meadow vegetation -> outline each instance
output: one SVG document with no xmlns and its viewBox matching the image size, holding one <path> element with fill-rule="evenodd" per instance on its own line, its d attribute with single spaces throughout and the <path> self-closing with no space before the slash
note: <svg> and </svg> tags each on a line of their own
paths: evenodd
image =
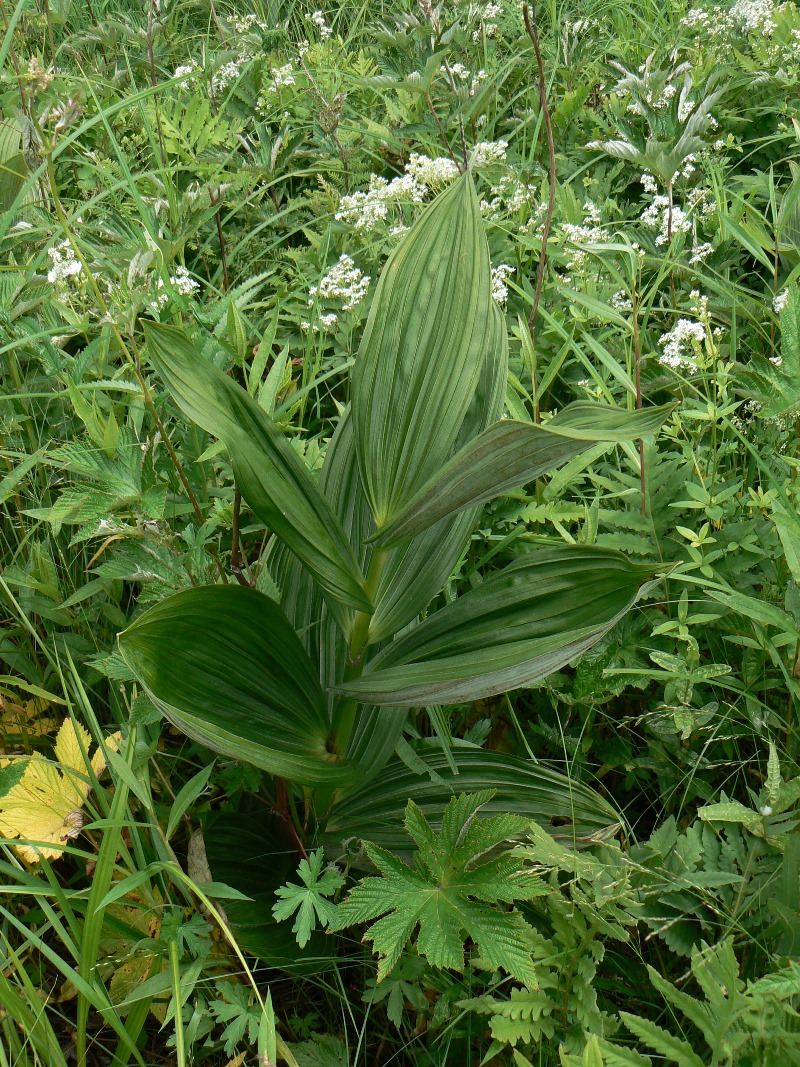
<svg viewBox="0 0 800 1067">
<path fill-rule="evenodd" d="M 468 0 L 314 4 L 284 0 L 0 0 L 0 1067 L 490 1065 L 494 1067 L 779 1067 L 800 1063 L 800 224 L 800 6 L 771 0 L 549 0 L 536 6 Z"/>
</svg>

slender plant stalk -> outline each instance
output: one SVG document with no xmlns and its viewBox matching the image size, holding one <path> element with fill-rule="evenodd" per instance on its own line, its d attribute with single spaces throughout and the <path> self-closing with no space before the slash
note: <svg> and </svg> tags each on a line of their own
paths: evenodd
<svg viewBox="0 0 800 1067">
<path fill-rule="evenodd" d="M 532 0 L 532 4 L 523 4 L 523 14 L 526 30 L 532 42 L 536 59 L 538 79 L 538 91 L 547 142 L 549 183 L 548 203 L 542 233 L 542 243 L 531 310 L 528 320 L 528 326 L 532 343 L 535 347 L 535 323 L 540 302 L 548 256 L 547 249 L 555 207 L 556 173 L 556 155 L 552 124 L 548 100 L 544 67 L 541 51 L 538 27 L 536 1 Z M 533 381 L 532 388 L 534 399 L 534 422 L 540 423 L 537 383 Z"/>
</svg>

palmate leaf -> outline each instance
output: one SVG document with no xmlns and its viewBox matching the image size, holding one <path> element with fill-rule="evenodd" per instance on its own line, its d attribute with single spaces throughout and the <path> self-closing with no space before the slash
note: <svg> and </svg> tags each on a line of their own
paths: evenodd
<svg viewBox="0 0 800 1067">
<path fill-rule="evenodd" d="M 325 868 L 324 852 L 321 848 L 299 862 L 297 873 L 302 885 L 288 882 L 276 890 L 276 895 L 279 899 L 272 907 L 273 917 L 279 922 L 286 920 L 296 913 L 295 921 L 292 928 L 300 948 L 304 948 L 319 923 L 324 929 L 336 916 L 336 906 L 329 900 L 344 883 L 343 877 L 334 869 Z"/>
<path fill-rule="evenodd" d="M 583 546 L 566 546 L 524 556 L 438 611 L 383 649 L 368 665 L 362 677 L 339 685 L 344 694 L 379 705 L 404 706 L 471 701 L 535 683 L 587 650 L 602 637 L 635 602 L 654 574 L 653 566 L 631 563 L 620 552 Z"/>
<path fill-rule="evenodd" d="M 380 545 L 396 544 L 418 534 L 443 517 L 468 507 L 482 504 L 559 466 L 588 449 L 595 443 L 633 440 L 656 431 L 676 405 L 631 411 L 588 402 L 577 402 L 568 406 L 544 426 L 512 420 L 502 420 L 495 423 L 461 449 L 373 539 Z"/>
<path fill-rule="evenodd" d="M 280 607 L 271 599 L 246 587 L 227 585 L 187 589 L 167 598 L 143 614 L 119 636 L 120 653 L 150 697 L 168 720 L 189 736 L 213 749 L 304 785 L 337 786 L 358 782 L 360 771 L 352 762 L 328 752 L 329 724 L 324 693 L 309 658 Z"/>
<path fill-rule="evenodd" d="M 523 872 L 508 851 L 485 858 L 489 852 L 526 828 L 528 820 L 516 815 L 497 815 L 476 822 L 476 812 L 494 796 L 491 789 L 479 793 L 452 798 L 445 811 L 440 832 L 434 831 L 414 801 L 407 802 L 405 827 L 418 849 L 416 870 L 384 849 L 366 843 L 365 850 L 381 876 L 364 878 L 339 907 L 331 930 L 375 920 L 363 938 L 372 941 L 379 956 L 378 981 L 389 975 L 417 927 L 416 950 L 435 967 L 464 971 L 464 934 L 473 941 L 488 966 L 503 970 L 531 989 L 537 982 L 530 950 L 531 929 L 520 913 L 497 906 L 544 895 L 550 890 L 539 878 Z"/>
<path fill-rule="evenodd" d="M 184 414 L 224 442 L 228 450 L 239 490 L 257 517 L 282 540 L 312 574 L 338 617 L 343 617 L 340 605 L 368 612 L 373 608 L 363 589 L 363 579 L 350 544 L 330 504 L 316 487 L 303 463 L 263 409 L 239 385 L 201 356 L 182 330 L 149 322 L 144 324 L 150 358 Z"/>
<path fill-rule="evenodd" d="M 450 457 L 477 388 L 487 348 L 497 343 L 499 313 L 492 301 L 489 254 L 471 174 L 466 174 L 446 189 L 420 217 L 386 263 L 378 285 L 352 375 L 352 402 L 356 447 L 364 491 L 378 527 L 384 525 Z"/>
</svg>

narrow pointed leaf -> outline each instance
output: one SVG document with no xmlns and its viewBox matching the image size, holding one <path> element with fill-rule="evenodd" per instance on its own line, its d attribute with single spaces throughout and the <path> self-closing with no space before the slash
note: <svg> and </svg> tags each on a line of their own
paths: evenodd
<svg viewBox="0 0 800 1067">
<path fill-rule="evenodd" d="M 472 178 L 468 173 L 448 187 L 422 215 L 387 261 L 378 285 L 352 375 L 352 403 L 357 454 L 365 493 L 378 527 L 386 523 L 450 457 L 477 387 L 487 347 L 496 341 L 496 320 L 491 298 L 491 277 L 488 250 Z"/>
<path fill-rule="evenodd" d="M 620 552 L 577 545 L 526 555 L 432 615 L 384 649 L 369 663 L 362 677 L 340 685 L 340 692 L 377 705 L 406 706 L 472 701 L 536 683 L 590 648 L 624 615 L 653 577 L 653 567 L 631 563 Z"/>
<path fill-rule="evenodd" d="M 544 426 L 506 419 L 496 422 L 458 452 L 420 491 L 409 504 L 374 536 L 375 542 L 383 546 L 392 545 L 415 536 L 445 516 L 485 502 L 531 481 L 542 474 L 553 470 L 598 442 L 615 442 L 632 440 L 657 431 L 676 405 L 668 405 L 633 411 L 587 402 L 578 402 L 567 407 Z"/>
<path fill-rule="evenodd" d="M 350 544 L 330 504 L 318 490 L 303 463 L 268 415 L 240 386 L 199 354 L 182 330 L 147 321 L 145 331 L 151 360 L 184 414 L 224 442 L 228 450 L 239 490 L 257 517 L 281 539 L 313 575 L 335 611 L 338 604 L 370 612 L 372 607 L 364 592 L 362 576 Z"/>
<path fill-rule="evenodd" d="M 192 738 L 221 753 L 304 785 L 344 785 L 356 781 L 361 775 L 352 762 L 335 757 L 327 749 L 329 727 L 324 694 L 310 660 L 279 606 L 266 596 L 243 586 L 205 586 L 178 592 L 147 611 L 119 636 L 120 653 L 158 708 L 170 722 Z"/>
</svg>

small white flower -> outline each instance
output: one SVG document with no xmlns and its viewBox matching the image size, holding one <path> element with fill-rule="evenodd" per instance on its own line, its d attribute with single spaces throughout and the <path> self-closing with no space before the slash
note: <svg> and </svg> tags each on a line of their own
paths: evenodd
<svg viewBox="0 0 800 1067">
<path fill-rule="evenodd" d="M 335 265 L 330 269 L 317 286 L 313 286 L 309 291 L 311 298 L 309 305 L 313 304 L 313 298 L 343 300 L 343 311 L 353 310 L 364 298 L 369 288 L 370 278 L 362 273 L 350 256 L 343 254 Z"/>
<path fill-rule="evenodd" d="M 417 153 L 411 153 L 405 171 L 423 185 L 436 188 L 456 179 L 459 175 L 459 168 L 450 158 L 442 157 L 432 159 Z"/>
<path fill-rule="evenodd" d="M 69 240 L 66 239 L 47 250 L 53 265 L 46 275 L 49 283 L 64 287 L 71 279 L 80 275 L 83 269 L 82 264 L 77 258 Z"/>
<path fill-rule="evenodd" d="M 661 336 L 659 343 L 663 349 L 659 362 L 674 369 L 692 365 L 692 356 L 696 355 L 706 338 L 706 328 L 702 323 L 683 318 L 678 320 L 671 330 Z M 687 355 L 691 349 L 691 355 Z"/>
<path fill-rule="evenodd" d="M 311 14 L 305 14 L 305 19 L 314 23 L 317 27 L 319 32 L 320 40 L 325 41 L 329 39 L 333 34 L 333 30 L 326 22 L 325 16 L 321 10 L 317 10 Z"/>
<path fill-rule="evenodd" d="M 759 809 L 762 816 L 765 817 L 771 816 L 773 812 L 773 808 L 769 805 L 764 805 Z"/>
<path fill-rule="evenodd" d="M 787 306 L 789 297 L 788 289 L 785 289 L 775 295 L 772 304 L 772 306 L 774 313 L 779 315 Z"/>
<path fill-rule="evenodd" d="M 506 280 L 510 275 L 514 273 L 514 268 L 506 264 L 501 264 L 492 269 L 492 274 L 491 278 L 492 288 L 491 294 L 493 299 L 502 306 L 505 305 L 508 297 L 508 289 L 506 284 Z"/>
<path fill-rule="evenodd" d="M 501 140 L 494 142 L 478 142 L 474 147 L 470 155 L 470 163 L 475 168 L 480 168 L 505 161 L 508 144 L 505 140 Z"/>
</svg>

